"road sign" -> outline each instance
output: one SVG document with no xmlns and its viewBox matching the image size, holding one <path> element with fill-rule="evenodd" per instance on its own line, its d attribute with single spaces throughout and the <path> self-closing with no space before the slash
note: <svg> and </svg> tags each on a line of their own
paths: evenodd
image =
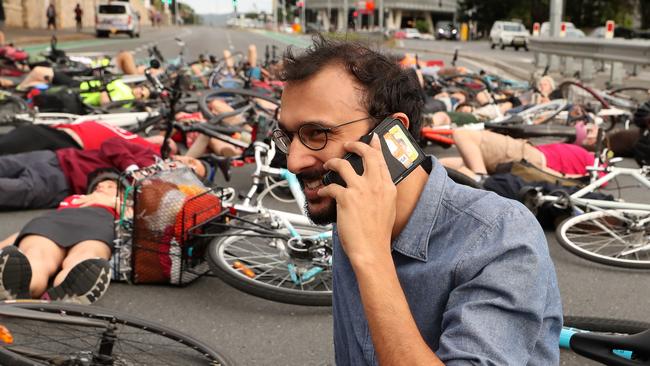
<svg viewBox="0 0 650 366">
<path fill-rule="evenodd" d="M 614 36 L 615 22 L 612 20 L 608 20 L 606 23 L 605 30 L 606 30 L 605 34 L 605 38 L 608 39 L 612 39 Z"/>
</svg>

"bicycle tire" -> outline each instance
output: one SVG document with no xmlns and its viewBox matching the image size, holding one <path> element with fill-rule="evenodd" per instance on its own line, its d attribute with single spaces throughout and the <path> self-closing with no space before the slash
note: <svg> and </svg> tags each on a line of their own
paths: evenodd
<svg viewBox="0 0 650 366">
<path fill-rule="evenodd" d="M 603 264 L 629 268 L 637 268 L 646 269 L 650 268 L 650 222 L 646 222 L 643 227 L 636 226 L 626 221 L 636 222 L 640 219 L 650 217 L 650 211 L 623 209 L 619 210 L 595 211 L 568 218 L 561 223 L 556 230 L 556 236 L 561 245 L 571 252 L 585 259 Z"/>
<path fill-rule="evenodd" d="M 29 113 L 30 109 L 26 102 L 21 98 L 11 95 L 7 93 L 0 93 L 0 125 L 8 125 L 21 124 L 14 119 L 15 114 Z"/>
<path fill-rule="evenodd" d="M 472 188 L 481 189 L 481 187 L 479 183 L 471 178 L 460 172 L 456 170 L 451 168 L 445 167 L 448 177 L 458 184 L 464 185 Z"/>
<path fill-rule="evenodd" d="M 274 259 L 280 258 L 280 253 L 273 253 L 274 248 L 269 244 L 269 240 L 276 240 L 280 238 L 264 237 L 255 231 L 243 230 L 237 230 L 228 236 L 217 239 L 210 243 L 207 254 L 207 258 L 214 274 L 228 284 L 249 294 L 270 300 L 285 303 L 312 306 L 331 306 L 332 300 L 331 282 L 332 278 L 330 270 L 325 270 L 315 277 L 315 281 L 302 289 L 289 279 L 289 271 L 285 267 L 286 259 L 277 261 L 280 265 L 274 267 L 272 262 L 255 264 L 256 268 L 265 268 L 256 279 L 252 279 L 233 267 L 235 261 L 246 261 L 240 253 L 251 253 L 253 249 L 260 250 L 262 255 L 267 255 Z M 315 228 L 295 228 L 303 234 L 308 232 L 313 234 L 322 231 Z M 254 242 L 245 242 L 251 238 L 260 242 L 259 246 Z M 270 285 L 266 280 L 277 285 Z M 258 261 L 262 261 L 260 255 Z M 286 240 L 282 243 L 286 245 Z"/>
<path fill-rule="evenodd" d="M 227 358 L 204 343 L 188 335 L 168 327 L 118 312 L 98 307 L 39 301 L 0 303 L 0 308 L 7 306 L 23 308 L 51 314 L 59 314 L 67 319 L 74 317 L 104 321 L 108 324 L 114 322 L 116 328 L 116 339 L 111 358 L 114 366 L 127 365 L 228 365 L 232 364 Z M 0 347 L 0 365 L 53 365 L 53 357 L 62 357 L 66 360 L 79 355 L 90 355 L 104 337 L 99 338 L 106 328 L 96 328 L 65 323 L 51 319 L 37 320 L 1 315 L 0 322 L 10 330 L 14 337 L 14 344 Z M 43 333 L 48 331 L 54 332 L 48 335 Z M 92 337 L 97 337 L 95 344 Z"/>
<path fill-rule="evenodd" d="M 635 334 L 650 329 L 650 323 L 638 321 L 619 319 L 594 317 L 574 316 L 564 316 L 564 326 L 592 332 L 612 333 L 623 334 Z"/>
<path fill-rule="evenodd" d="M 220 95 L 232 95 L 232 94 L 244 96 L 250 98 L 256 98 L 270 102 L 275 104 L 279 106 L 279 101 L 276 99 L 265 94 L 246 89 L 227 89 L 219 89 L 208 92 L 199 99 L 198 104 L 199 109 L 203 115 L 207 120 L 211 120 L 216 118 L 218 116 L 211 112 L 211 111 L 207 104 L 208 100 Z"/>
</svg>

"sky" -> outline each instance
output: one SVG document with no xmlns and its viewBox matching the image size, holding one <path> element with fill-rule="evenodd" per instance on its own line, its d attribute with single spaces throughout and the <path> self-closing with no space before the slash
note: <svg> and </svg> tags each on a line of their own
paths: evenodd
<svg viewBox="0 0 650 366">
<path fill-rule="evenodd" d="M 181 3 L 187 4 L 194 8 L 195 11 L 200 14 L 213 13 L 232 13 L 233 11 L 232 0 L 180 0 Z M 238 12 L 265 11 L 266 13 L 270 13 L 272 5 L 272 0 L 237 0 L 238 6 Z"/>
</svg>

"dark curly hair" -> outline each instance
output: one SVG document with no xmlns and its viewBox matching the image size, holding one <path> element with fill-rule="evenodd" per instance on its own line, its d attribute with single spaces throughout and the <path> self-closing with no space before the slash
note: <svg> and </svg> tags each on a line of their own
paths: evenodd
<svg viewBox="0 0 650 366">
<path fill-rule="evenodd" d="M 377 123 L 394 113 L 401 112 L 406 114 L 409 119 L 409 131 L 417 140 L 420 130 L 420 119 L 424 103 L 421 86 L 413 69 L 402 69 L 391 57 L 371 49 L 361 43 L 327 39 L 321 35 L 313 36 L 313 44 L 300 54 L 296 55 L 290 46 L 283 55 L 283 70 L 280 76 L 283 81 L 289 82 L 306 80 L 319 72 L 326 66 L 336 63 L 340 64 L 364 87 L 364 94 L 361 103 Z"/>
</svg>

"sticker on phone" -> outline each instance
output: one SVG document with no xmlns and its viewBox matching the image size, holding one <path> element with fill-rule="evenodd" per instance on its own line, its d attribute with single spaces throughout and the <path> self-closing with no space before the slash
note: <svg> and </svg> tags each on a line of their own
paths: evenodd
<svg viewBox="0 0 650 366">
<path fill-rule="evenodd" d="M 397 126 L 393 126 L 383 136 L 387 146 L 392 156 L 393 156 L 404 165 L 405 168 L 409 168 L 418 158 L 418 152 L 401 129 Z"/>
</svg>

